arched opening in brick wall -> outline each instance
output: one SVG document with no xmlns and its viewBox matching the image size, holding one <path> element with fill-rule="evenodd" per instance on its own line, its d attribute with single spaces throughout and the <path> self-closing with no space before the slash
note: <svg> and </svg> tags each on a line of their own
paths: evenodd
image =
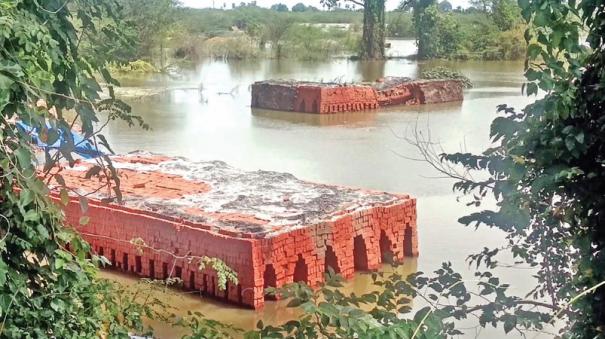
<svg viewBox="0 0 605 339">
<path fill-rule="evenodd" d="M 166 262 L 162 263 L 162 276 L 164 280 L 168 279 L 169 277 L 168 267 L 168 263 L 164 263 Z"/>
<path fill-rule="evenodd" d="M 139 274 L 142 272 L 142 260 L 141 256 L 137 256 L 139 255 L 135 256 L 135 272 Z"/>
<path fill-rule="evenodd" d="M 303 99 L 300 104 L 299 109 L 300 112 L 306 112 L 306 104 L 304 99 Z"/>
<path fill-rule="evenodd" d="M 210 281 L 209 294 L 212 296 L 216 296 L 217 288 L 217 281 L 216 277 L 212 275 L 213 276 L 209 276 Z"/>
<path fill-rule="evenodd" d="M 325 260 L 324 271 L 328 273 L 328 268 L 331 267 L 334 271 L 336 273 L 341 273 L 340 268 L 338 264 L 338 259 L 332 247 L 333 246 L 327 246 L 325 254 Z"/>
<path fill-rule="evenodd" d="M 238 303 L 242 304 L 243 302 L 242 288 L 241 284 L 238 284 L 237 287 L 238 299 Z"/>
<path fill-rule="evenodd" d="M 313 100 L 312 107 L 312 112 L 317 113 L 319 113 L 319 110 L 317 100 Z"/>
<path fill-rule="evenodd" d="M 149 261 L 149 276 L 151 279 L 155 279 L 155 261 L 151 259 Z"/>
<path fill-rule="evenodd" d="M 382 261 L 383 262 L 388 262 L 388 263 L 392 262 L 392 261 L 394 257 L 392 249 L 392 243 L 391 241 L 386 234 L 387 233 L 383 230 L 382 229 L 379 242 Z"/>
<path fill-rule="evenodd" d="M 271 287 L 276 287 L 277 283 L 277 279 L 275 270 L 273 266 L 274 265 L 269 264 L 265 266 L 265 270 L 263 275 L 264 285 L 264 289 Z M 275 300 L 275 296 L 273 295 L 269 295 L 265 294 L 265 300 Z"/>
<path fill-rule="evenodd" d="M 129 270 L 128 254 L 124 253 L 123 256 L 122 265 L 122 269 L 125 271 L 129 271 Z"/>
<path fill-rule="evenodd" d="M 298 254 L 298 259 L 295 265 L 294 273 L 293 278 L 293 282 L 302 282 L 307 283 L 308 281 L 308 267 L 303 258 L 301 254 Z"/>
<path fill-rule="evenodd" d="M 202 291 L 202 295 L 208 295 L 208 277 L 206 273 L 202 274 L 202 285 L 201 289 Z"/>
<path fill-rule="evenodd" d="M 189 271 L 189 289 L 191 290 L 195 290 L 195 272 L 193 271 Z"/>
<path fill-rule="evenodd" d="M 227 301 L 229 300 L 229 291 L 231 286 L 229 282 L 227 281 L 225 285 L 225 288 L 223 292 L 224 292 L 224 300 Z"/>
<path fill-rule="evenodd" d="M 359 235 L 354 238 L 354 250 L 353 248 L 354 266 L 355 270 L 362 270 L 360 271 L 368 270 L 368 264 L 367 249 L 365 241 L 361 235 Z"/>
<path fill-rule="evenodd" d="M 413 254 L 413 244 L 412 240 L 413 232 L 411 227 L 407 225 L 404 234 L 404 254 L 407 256 L 412 256 Z"/>
</svg>

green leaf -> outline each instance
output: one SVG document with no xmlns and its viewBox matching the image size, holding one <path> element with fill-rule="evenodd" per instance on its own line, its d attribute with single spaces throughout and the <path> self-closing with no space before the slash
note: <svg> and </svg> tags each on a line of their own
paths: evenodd
<svg viewBox="0 0 605 339">
<path fill-rule="evenodd" d="M 60 191 L 60 197 L 61 203 L 65 206 L 67 206 L 68 205 L 70 200 L 69 195 L 67 189 L 63 188 Z"/>
<path fill-rule="evenodd" d="M 50 239 L 50 235 L 48 231 L 44 225 L 39 224 L 35 226 L 38 232 L 43 239 Z"/>
<path fill-rule="evenodd" d="M 9 270 L 9 266 L 0 258 L 0 286 L 3 286 L 6 282 L 7 279 L 6 278 Z"/>
<path fill-rule="evenodd" d="M 15 150 L 15 155 L 17 158 L 20 165 L 23 169 L 27 169 L 31 167 L 32 163 L 31 152 L 27 149 L 23 147 L 20 147 Z"/>
<path fill-rule="evenodd" d="M 303 302 L 304 301 L 298 298 L 292 298 L 287 305 L 287 307 L 296 307 L 300 306 Z"/>
<path fill-rule="evenodd" d="M 90 217 L 88 216 L 82 216 L 81 218 L 80 216 L 79 223 L 81 225 L 87 225 L 89 223 L 90 219 Z"/>
<path fill-rule="evenodd" d="M 54 265 L 55 269 L 59 270 L 63 268 L 65 264 L 65 260 L 62 258 L 59 257 L 55 259 L 55 261 Z"/>
<path fill-rule="evenodd" d="M 35 210 L 35 209 L 31 209 L 27 211 L 24 216 L 24 221 L 38 221 L 40 216 L 39 215 L 38 211 Z"/>
<path fill-rule="evenodd" d="M 19 203 L 21 207 L 24 207 L 30 204 L 34 199 L 34 192 L 31 190 L 26 188 L 21 191 L 19 196 L 20 200 Z"/>
</svg>

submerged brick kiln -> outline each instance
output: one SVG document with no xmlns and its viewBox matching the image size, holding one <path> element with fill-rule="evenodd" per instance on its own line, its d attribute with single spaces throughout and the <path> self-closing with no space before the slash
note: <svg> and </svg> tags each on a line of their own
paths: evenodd
<svg viewBox="0 0 605 339">
<path fill-rule="evenodd" d="M 91 194 L 87 214 L 90 223 L 76 228 L 98 253 L 107 257 L 115 268 L 142 276 L 163 279 L 172 272 L 183 280 L 185 288 L 200 291 L 205 295 L 253 308 L 261 308 L 264 303 L 264 288 L 300 280 L 314 285 L 322 281 L 324 273 L 329 265 L 345 277 L 351 277 L 356 270 L 370 270 L 378 268 L 387 252 L 399 259 L 418 254 L 416 228 L 416 201 L 410 196 L 313 183 L 300 180 L 290 174 L 266 171 L 247 172 L 233 168 L 220 161 L 196 162 L 144 153 L 133 153 L 111 159 L 121 174 L 123 204 L 103 202 L 105 189 Z M 238 273 L 239 285 L 228 285 L 227 290 L 218 290 L 216 273 L 209 269 L 199 271 L 197 264 L 191 264 L 160 251 L 136 248 L 130 241 L 139 237 L 152 248 L 178 254 L 203 255 L 220 258 Z M 60 170 L 67 185 L 83 194 L 93 192 L 100 186 L 98 181 L 84 178 L 85 173 L 95 163 L 83 161 L 75 167 Z M 73 197 L 64 211 L 71 225 L 78 225 L 82 212 L 77 199 Z"/>
<path fill-rule="evenodd" d="M 396 105 L 412 105 L 458 101 L 463 100 L 463 83 L 458 80 L 414 80 L 402 77 L 388 77 L 373 83 L 346 84 L 271 80 L 252 83 L 251 107 L 258 108 L 319 114 L 367 110 Z"/>
</svg>

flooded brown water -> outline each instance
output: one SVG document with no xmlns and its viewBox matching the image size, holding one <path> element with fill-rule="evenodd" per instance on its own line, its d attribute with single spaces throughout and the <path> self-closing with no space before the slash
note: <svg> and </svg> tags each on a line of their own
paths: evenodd
<svg viewBox="0 0 605 339">
<path fill-rule="evenodd" d="M 442 144 L 445 151 L 452 152 L 463 150 L 478 152 L 489 146 L 489 124 L 496 116 L 496 105 L 504 103 L 520 108 L 531 100 L 521 95 L 520 89 L 523 79 L 521 62 L 419 62 L 407 60 L 391 60 L 384 62 L 363 62 L 338 59 L 311 63 L 288 60 L 266 60 L 233 62 L 205 61 L 178 78 L 159 75 L 120 79 L 126 88 L 178 88 L 150 98 L 132 98 L 128 100 L 136 114 L 141 115 L 153 130 L 149 132 L 129 128 L 123 123 L 111 123 L 105 133 L 117 152 L 128 152 L 140 149 L 195 159 L 222 160 L 234 166 L 249 170 L 263 169 L 288 172 L 306 180 L 412 194 L 418 198 L 418 222 L 420 258 L 409 260 L 402 269 L 406 272 L 430 272 L 438 268 L 443 261 L 451 261 L 455 268 L 473 277 L 465 263 L 466 256 L 487 247 L 503 245 L 503 234 L 496 230 L 467 228 L 457 223 L 458 218 L 472 211 L 451 191 L 452 181 L 438 178 L 439 174 L 426 163 L 408 159 L 418 157 L 418 151 L 403 139 L 416 128 Z M 444 65 L 460 71 L 472 79 L 475 87 L 465 92 L 465 100 L 460 103 L 404 107 L 373 111 L 328 115 L 315 115 L 250 109 L 249 85 L 256 80 L 279 79 L 357 81 L 371 81 L 384 76 L 402 76 L 415 77 L 423 70 L 437 65 Z M 245 328 L 252 328 L 260 318 L 267 323 L 277 323 L 296 317 L 296 313 L 284 308 L 283 302 L 269 302 L 261 312 L 236 308 L 190 295 L 169 295 L 165 297 L 181 311 L 198 310 L 212 318 L 223 320 Z M 521 293 L 527 292 L 532 282 L 530 270 L 507 270 L 500 275 Z M 368 276 L 359 275 L 345 286 L 347 291 L 365 292 L 372 287 Z M 155 325 L 159 339 L 176 337 L 172 329 Z M 484 330 L 478 337 L 503 337 L 503 331 Z M 105 273 L 111 277 L 130 280 L 112 273 Z M 472 329 L 467 335 L 474 338 L 477 333 Z"/>
</svg>

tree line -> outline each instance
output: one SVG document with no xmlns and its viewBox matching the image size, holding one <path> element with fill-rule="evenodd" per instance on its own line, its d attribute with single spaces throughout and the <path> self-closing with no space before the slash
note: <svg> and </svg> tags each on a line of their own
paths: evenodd
<svg viewBox="0 0 605 339">
<path fill-rule="evenodd" d="M 342 55 L 355 55 L 362 58 L 381 59 L 386 58 L 385 41 L 386 37 L 401 38 L 412 38 L 417 40 L 419 58 L 474 59 L 500 60 L 522 58 L 525 52 L 522 38 L 524 29 L 519 8 L 512 0 L 497 0 L 466 9 L 453 9 L 448 1 L 418 0 L 402 2 L 395 11 L 385 12 L 385 1 L 368 0 L 357 4 L 347 1 L 323 1 L 325 11 L 310 7 L 292 6 L 298 10 L 286 12 L 276 5 L 271 9 L 259 7 L 252 3 L 242 4 L 231 9 L 203 9 L 183 8 L 174 0 L 151 0 L 142 5 L 140 0 L 119 0 L 128 23 L 120 23 L 129 43 L 114 44 L 111 51 L 122 61 L 146 60 L 164 68 L 167 59 L 178 62 L 184 59 L 193 62 L 202 57 L 220 57 L 234 59 L 270 57 L 291 57 L 317 60 Z M 349 3 L 356 5 L 356 10 L 340 8 Z M 341 24 L 341 26 L 322 26 L 324 24 Z M 280 29 L 274 30 L 275 23 L 279 23 Z M 485 33 L 480 35 L 474 34 L 477 30 Z"/>
</svg>

